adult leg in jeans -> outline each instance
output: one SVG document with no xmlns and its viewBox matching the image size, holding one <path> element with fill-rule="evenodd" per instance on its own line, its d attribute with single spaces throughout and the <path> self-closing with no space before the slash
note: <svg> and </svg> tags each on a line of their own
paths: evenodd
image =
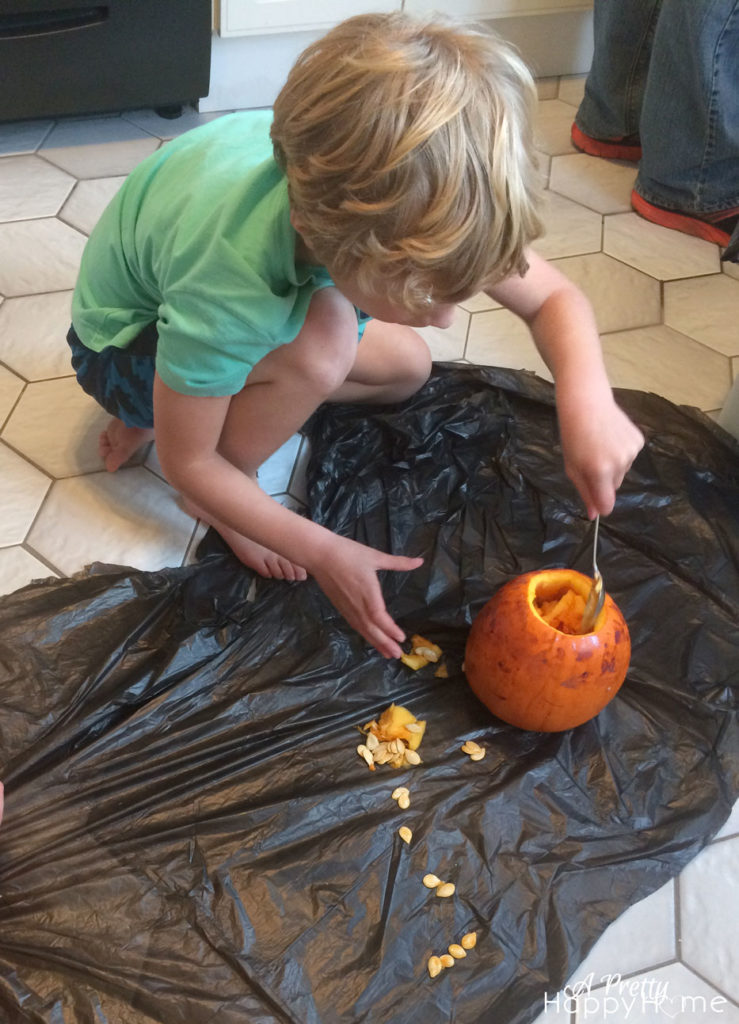
<svg viewBox="0 0 739 1024">
<path fill-rule="evenodd" d="M 635 188 L 638 197 L 666 209 L 705 218 L 728 214 L 739 205 L 739 0 L 665 0 L 659 15 L 645 89 L 640 126 L 643 153 Z"/>
<path fill-rule="evenodd" d="M 639 150 L 624 150 L 637 133 L 641 143 L 641 165 L 631 201 L 639 214 L 659 223 L 727 246 L 737 223 L 739 194 L 739 0 L 595 0 L 595 54 L 584 97 L 572 130 L 575 144 L 594 155 L 638 160 Z M 723 258 L 737 258 L 732 243 Z"/>
<path fill-rule="evenodd" d="M 573 138 L 577 146 L 592 154 L 624 159 L 638 159 L 640 155 L 639 141 L 641 112 L 650 60 L 653 37 L 663 0 L 596 0 L 594 10 L 594 58 L 586 84 L 584 97 L 576 116 Z M 601 140 L 623 142 L 634 151 L 617 152 L 611 147 L 590 147 L 588 143 Z M 584 136 L 578 139 L 576 129 Z"/>
</svg>

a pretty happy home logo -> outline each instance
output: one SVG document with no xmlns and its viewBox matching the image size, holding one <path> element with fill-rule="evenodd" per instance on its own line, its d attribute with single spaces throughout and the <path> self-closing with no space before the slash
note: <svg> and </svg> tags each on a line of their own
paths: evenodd
<svg viewBox="0 0 739 1024">
<path fill-rule="evenodd" d="M 624 980 L 620 974 L 604 975 L 597 980 L 592 972 L 582 980 L 568 985 L 556 995 L 544 997 L 544 1011 L 553 1015 L 558 1012 L 571 1013 L 577 1011 L 577 1023 L 582 1024 L 588 1021 L 621 1024 L 644 1019 L 667 1022 L 681 1019 L 685 1013 L 692 1015 L 690 1019 L 709 1021 L 716 1019 L 728 1004 L 728 1000 L 721 995 L 701 995 L 681 993 L 672 989 L 668 981 L 648 976 L 641 976 Z"/>
</svg>

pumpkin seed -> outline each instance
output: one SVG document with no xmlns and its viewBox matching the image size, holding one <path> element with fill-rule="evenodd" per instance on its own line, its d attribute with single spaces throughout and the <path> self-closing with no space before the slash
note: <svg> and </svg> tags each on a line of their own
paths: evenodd
<svg viewBox="0 0 739 1024">
<path fill-rule="evenodd" d="M 460 941 L 461 946 L 466 950 L 469 950 L 475 947 L 477 942 L 477 935 L 475 931 L 464 934 Z"/>
<path fill-rule="evenodd" d="M 403 810 L 407 810 L 410 806 L 410 800 L 408 794 L 402 794 L 398 799 L 398 804 L 399 808 Z"/>
<path fill-rule="evenodd" d="M 455 959 L 465 958 L 467 954 L 464 948 L 459 944 L 454 943 L 449 946 L 448 949 L 449 954 Z"/>
<path fill-rule="evenodd" d="M 409 795 L 409 791 L 406 787 L 400 786 L 395 789 L 391 795 L 393 800 L 397 800 L 404 795 Z"/>
<path fill-rule="evenodd" d="M 481 750 L 474 752 L 469 755 L 471 760 L 476 762 L 481 760 L 485 757 L 486 753 L 485 749 L 481 749 Z"/>
<path fill-rule="evenodd" d="M 369 766 L 373 766 L 374 762 L 374 759 L 372 754 L 365 744 L 360 744 L 357 748 L 357 752 L 365 761 Z"/>
<path fill-rule="evenodd" d="M 369 733 L 366 738 L 365 744 L 368 749 L 373 752 L 379 747 L 380 741 L 374 733 Z"/>
<path fill-rule="evenodd" d="M 406 826 L 401 826 L 398 830 L 398 834 L 405 843 L 410 844 L 412 839 L 412 831 Z"/>
<path fill-rule="evenodd" d="M 436 977 L 441 971 L 443 966 L 441 960 L 438 956 L 431 956 L 428 961 L 427 966 L 428 972 L 431 978 Z"/>
<path fill-rule="evenodd" d="M 441 881 L 435 874 L 429 873 L 424 876 L 423 881 L 423 885 L 430 889 L 434 889 L 441 885 Z"/>
<path fill-rule="evenodd" d="M 440 884 L 436 888 L 436 895 L 439 897 L 444 898 L 452 896 L 455 891 L 455 885 L 450 882 Z"/>
<path fill-rule="evenodd" d="M 442 954 L 439 958 L 441 964 L 443 968 L 448 968 L 453 966 L 455 962 L 454 958 L 450 954 L 446 953 L 447 954 Z"/>
<path fill-rule="evenodd" d="M 408 732 L 415 733 L 419 733 L 423 731 L 421 726 L 415 722 L 409 722 L 404 727 Z"/>
<path fill-rule="evenodd" d="M 428 662 L 435 663 L 439 661 L 439 655 L 429 647 L 419 646 L 420 647 L 415 647 L 413 653 L 425 658 Z"/>
<path fill-rule="evenodd" d="M 408 764 L 415 766 L 421 764 L 421 757 L 415 750 L 407 749 L 404 754 L 405 760 Z"/>
</svg>

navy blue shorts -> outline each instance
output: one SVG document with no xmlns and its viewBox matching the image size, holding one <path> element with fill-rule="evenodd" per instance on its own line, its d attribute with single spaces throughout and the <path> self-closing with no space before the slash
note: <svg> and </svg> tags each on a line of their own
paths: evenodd
<svg viewBox="0 0 739 1024">
<path fill-rule="evenodd" d="M 90 395 L 111 415 L 121 420 L 126 426 L 153 428 L 153 387 L 158 336 L 155 323 L 144 328 L 138 336 L 125 348 L 109 346 L 98 353 L 88 348 L 80 341 L 72 325 L 67 335 L 67 340 L 72 352 L 72 365 L 79 383 L 85 392 Z"/>
<path fill-rule="evenodd" d="M 79 383 L 85 392 L 95 399 L 109 414 L 121 420 L 126 426 L 153 428 L 153 386 L 158 336 L 155 323 L 145 327 L 126 348 L 109 346 L 98 352 L 89 349 L 81 341 L 71 325 L 66 339 L 72 351 L 72 365 Z M 360 340 L 367 322 L 372 318 L 357 309 L 359 336 Z"/>
</svg>

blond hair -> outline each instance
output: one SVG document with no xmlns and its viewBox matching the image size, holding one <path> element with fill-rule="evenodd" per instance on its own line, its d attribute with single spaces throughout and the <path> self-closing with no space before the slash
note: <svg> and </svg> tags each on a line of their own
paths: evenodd
<svg viewBox="0 0 739 1024">
<path fill-rule="evenodd" d="M 512 49 L 493 34 L 437 20 L 418 20 L 399 13 L 358 15 L 343 22 L 301 53 L 275 103 L 272 136 L 276 159 L 286 173 L 291 204 L 307 244 L 331 272 L 353 276 L 361 287 L 399 302 L 405 308 L 416 311 L 430 302 L 453 302 L 492 282 L 527 269 L 523 250 L 541 231 L 538 211 L 539 180 L 534 157 L 531 120 L 536 94 L 530 72 Z"/>
</svg>

